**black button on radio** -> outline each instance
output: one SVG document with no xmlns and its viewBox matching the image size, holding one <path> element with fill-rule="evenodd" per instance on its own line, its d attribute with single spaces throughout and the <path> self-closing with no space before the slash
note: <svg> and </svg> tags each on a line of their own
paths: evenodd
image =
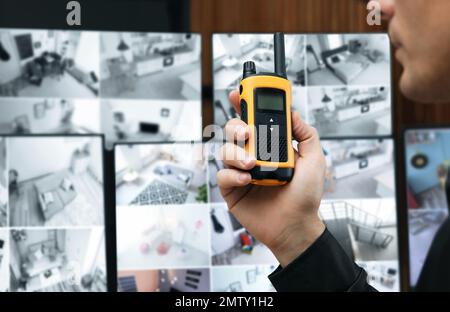
<svg viewBox="0 0 450 312">
<path fill-rule="evenodd" d="M 248 119 L 247 104 L 245 100 L 243 98 L 240 103 L 241 113 L 241 119 L 246 123 L 248 123 Z"/>
</svg>

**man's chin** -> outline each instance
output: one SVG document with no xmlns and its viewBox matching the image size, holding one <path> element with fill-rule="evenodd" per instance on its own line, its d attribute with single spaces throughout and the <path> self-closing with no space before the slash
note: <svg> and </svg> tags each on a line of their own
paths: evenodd
<svg viewBox="0 0 450 312">
<path fill-rule="evenodd" d="M 431 93 L 424 90 L 424 85 L 412 77 L 408 76 L 408 73 L 404 72 L 400 79 L 400 90 L 404 96 L 413 101 L 424 103 L 428 103 L 434 101 L 430 95 Z"/>
<path fill-rule="evenodd" d="M 403 62 L 404 56 L 404 52 L 402 48 L 400 47 L 395 50 L 395 57 L 399 63 L 403 66 L 404 66 Z"/>
</svg>

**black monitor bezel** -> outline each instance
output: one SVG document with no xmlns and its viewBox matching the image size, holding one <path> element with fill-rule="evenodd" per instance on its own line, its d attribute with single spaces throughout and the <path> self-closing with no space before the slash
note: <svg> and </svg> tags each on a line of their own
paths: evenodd
<svg viewBox="0 0 450 312">
<path fill-rule="evenodd" d="M 34 29 L 47 28 L 70 30 L 98 30 L 159 32 L 163 31 L 176 32 L 185 32 L 190 30 L 191 18 L 190 12 L 191 0 L 78 0 L 81 8 L 81 25 L 69 25 L 67 21 L 67 14 L 71 11 L 66 7 L 69 1 L 53 0 L 18 0 L 12 1 L 0 0 L 0 27 L 9 28 L 30 28 Z M 153 10 L 154 15 L 149 16 L 148 9 L 154 7 L 156 8 L 155 4 L 165 5 L 167 15 L 164 21 L 157 18 L 159 10 Z"/>
</svg>

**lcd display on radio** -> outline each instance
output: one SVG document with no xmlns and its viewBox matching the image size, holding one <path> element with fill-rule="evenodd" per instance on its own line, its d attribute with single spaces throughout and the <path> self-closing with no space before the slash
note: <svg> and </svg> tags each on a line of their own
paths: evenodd
<svg viewBox="0 0 450 312">
<path fill-rule="evenodd" d="M 284 96 L 283 92 L 278 90 L 272 89 L 261 89 L 256 92 L 256 101 L 258 110 L 268 110 L 283 111 L 284 109 Z"/>
</svg>

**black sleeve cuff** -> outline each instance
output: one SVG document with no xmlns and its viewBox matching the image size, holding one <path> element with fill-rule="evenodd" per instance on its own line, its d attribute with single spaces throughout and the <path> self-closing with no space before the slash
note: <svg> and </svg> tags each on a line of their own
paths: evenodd
<svg viewBox="0 0 450 312">
<path fill-rule="evenodd" d="M 348 256 L 330 232 L 326 229 L 323 233 L 309 248 L 290 264 L 284 268 L 278 267 L 273 273 L 268 276 L 277 291 L 285 292 L 324 291 L 351 291 L 355 292 L 362 291 L 373 291 L 374 289 L 367 284 L 367 276 L 366 272 L 355 264 Z"/>
</svg>

